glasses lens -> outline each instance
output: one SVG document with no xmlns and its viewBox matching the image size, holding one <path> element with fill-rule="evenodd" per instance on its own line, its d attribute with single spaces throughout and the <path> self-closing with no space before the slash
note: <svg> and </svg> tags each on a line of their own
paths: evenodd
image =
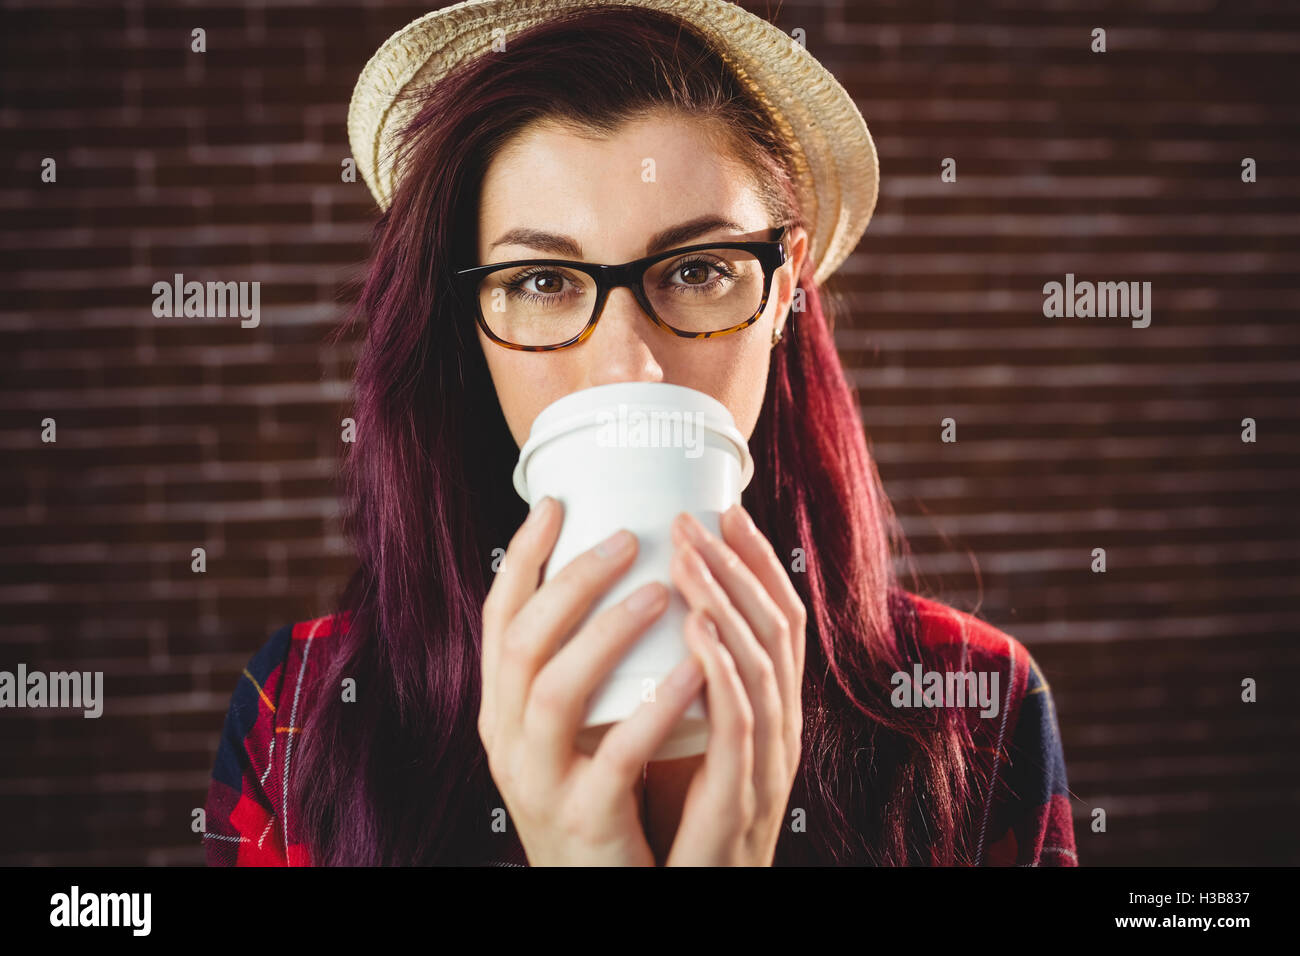
<svg viewBox="0 0 1300 956">
<path fill-rule="evenodd" d="M 718 332 L 743 323 L 753 317 L 762 303 L 765 284 L 763 266 L 754 255 L 740 250 L 721 248 L 692 251 L 654 264 L 648 268 L 642 280 L 645 292 L 657 314 L 667 324 L 681 331 L 696 333 Z"/>
<path fill-rule="evenodd" d="M 512 344 L 526 346 L 552 346 L 562 344 L 577 336 L 586 326 L 591 316 L 596 296 L 595 280 L 585 273 L 556 266 L 539 264 L 507 267 L 488 273 L 481 281 L 479 288 L 480 307 L 486 324 L 497 337 Z"/>
<path fill-rule="evenodd" d="M 762 304 L 766 278 L 760 261 L 754 255 L 737 249 L 718 248 L 692 251 L 652 264 L 643 275 L 643 288 L 658 318 L 679 331 L 700 334 L 728 330 L 753 318 Z M 478 293 L 484 322 L 496 337 L 514 345 L 541 347 L 560 345 L 578 336 L 590 321 L 597 293 L 594 277 L 580 271 L 544 263 L 502 267 L 483 276 Z"/>
</svg>

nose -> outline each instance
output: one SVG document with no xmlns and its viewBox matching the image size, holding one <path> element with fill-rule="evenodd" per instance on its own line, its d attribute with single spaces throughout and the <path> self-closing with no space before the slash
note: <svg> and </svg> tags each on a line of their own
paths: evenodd
<svg viewBox="0 0 1300 956">
<path fill-rule="evenodd" d="M 603 311 L 592 334 L 581 348 L 587 358 L 588 387 L 623 382 L 659 382 L 664 380 L 664 372 L 655 355 L 653 344 L 664 337 L 664 333 L 643 310 L 630 289 L 622 287 L 611 290 L 605 302 Z"/>
</svg>

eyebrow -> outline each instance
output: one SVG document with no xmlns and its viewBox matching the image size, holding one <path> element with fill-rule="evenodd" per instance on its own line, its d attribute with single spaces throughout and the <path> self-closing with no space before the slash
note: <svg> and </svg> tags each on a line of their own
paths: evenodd
<svg viewBox="0 0 1300 956">
<path fill-rule="evenodd" d="M 714 214 L 701 216 L 663 230 L 651 237 L 647 244 L 645 255 L 650 255 L 686 243 L 705 234 L 719 230 L 726 230 L 736 233 L 743 232 L 742 227 L 727 218 Z M 514 228 L 501 235 L 490 247 L 488 251 L 502 245 L 518 245 L 549 253 L 574 259 L 583 259 L 581 245 L 571 237 L 529 228 Z"/>
</svg>

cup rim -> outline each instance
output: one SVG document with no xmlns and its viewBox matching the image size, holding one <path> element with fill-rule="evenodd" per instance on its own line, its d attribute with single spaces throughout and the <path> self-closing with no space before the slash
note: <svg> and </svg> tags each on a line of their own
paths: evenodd
<svg viewBox="0 0 1300 956">
<path fill-rule="evenodd" d="M 595 386 L 569 393 L 544 408 L 534 420 L 529 436 L 522 448 L 513 474 L 513 484 L 520 497 L 531 505 L 525 476 L 528 459 L 543 444 L 574 430 L 593 424 L 596 414 L 603 409 L 620 403 L 649 409 L 657 406 L 668 407 L 671 403 L 667 400 L 674 395 L 685 403 L 704 407 L 690 410 L 702 413 L 702 424 L 711 431 L 729 441 L 736 449 L 741 462 L 741 488 L 746 487 L 752 478 L 754 468 L 753 459 L 746 442 L 725 405 L 706 393 L 684 386 L 659 382 L 625 382 Z M 580 410 L 569 412 L 569 406 L 581 406 Z M 592 396 L 596 392 L 608 393 L 598 397 Z"/>
</svg>

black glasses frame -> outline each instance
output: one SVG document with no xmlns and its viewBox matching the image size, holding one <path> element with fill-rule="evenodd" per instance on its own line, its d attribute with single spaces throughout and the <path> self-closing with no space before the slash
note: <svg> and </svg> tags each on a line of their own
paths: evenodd
<svg viewBox="0 0 1300 956">
<path fill-rule="evenodd" d="M 576 345 L 590 336 L 601 316 L 608 294 L 615 288 L 626 287 L 630 289 L 643 310 L 657 326 L 680 337 L 698 339 L 723 336 L 749 327 L 761 316 L 768 302 L 774 273 L 788 258 L 785 239 L 789 226 L 782 226 L 772 240 L 731 242 L 725 240 L 695 244 L 665 251 L 618 265 L 599 264 L 557 259 L 521 259 L 456 270 L 462 296 L 474 303 L 477 324 L 491 340 L 506 348 L 525 351 L 552 351 Z M 702 333 L 684 331 L 671 326 L 656 314 L 643 287 L 643 275 L 652 264 L 683 254 L 711 249 L 736 249 L 754 254 L 764 269 L 764 288 L 762 298 L 755 313 L 745 321 L 726 329 Z M 592 316 L 582 331 L 566 342 L 545 346 L 523 346 L 503 340 L 491 331 L 483 315 L 478 286 L 484 275 L 499 269 L 526 265 L 554 265 L 586 273 L 595 281 L 596 293 Z"/>
</svg>

